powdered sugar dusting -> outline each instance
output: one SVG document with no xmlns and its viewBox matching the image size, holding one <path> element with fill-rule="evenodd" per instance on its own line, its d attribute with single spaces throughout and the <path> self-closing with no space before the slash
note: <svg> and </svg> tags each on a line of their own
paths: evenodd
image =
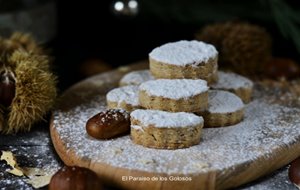
<svg viewBox="0 0 300 190">
<path fill-rule="evenodd" d="M 128 86 L 127 86 L 116 88 L 112 90 L 107 93 L 106 97 L 108 101 L 117 102 L 120 106 L 122 102 L 126 102 L 126 103 L 131 105 L 133 106 L 137 106 L 139 105 L 138 96 L 138 86 L 132 85 Z"/>
<path fill-rule="evenodd" d="M 217 83 L 211 85 L 211 88 L 216 89 L 230 89 L 247 88 L 252 88 L 253 86 L 253 82 L 249 79 L 243 76 L 239 75 L 235 73 L 229 72 L 218 71 L 218 78 L 219 78 Z"/>
<path fill-rule="evenodd" d="M 97 119 L 99 125 L 105 124 L 108 123 L 113 120 L 117 121 L 120 120 L 129 120 L 130 115 L 129 114 L 126 110 L 120 109 L 109 109 L 105 111 L 103 111 L 95 115 Z"/>
<path fill-rule="evenodd" d="M 173 79 L 175 80 L 167 79 L 158 79 L 156 80 L 148 81 L 141 84 L 139 88 L 140 91 L 146 91 L 147 95 L 158 96 L 172 99 L 176 99 L 189 98 L 196 95 L 200 94 L 208 90 L 207 82 L 205 80 L 179 79 Z"/>
<path fill-rule="evenodd" d="M 150 172 L 173 174 L 179 173 L 188 174 L 200 173 L 215 170 L 221 171 L 225 169 L 233 169 L 236 165 L 250 162 L 262 157 L 267 158 L 274 150 L 296 142 L 300 140 L 300 109 L 268 104 L 267 100 L 263 99 L 261 94 L 255 93 L 258 94 L 255 100 L 245 106 L 245 117 L 243 121 L 236 125 L 223 128 L 209 128 L 203 129 L 202 138 L 200 144 L 186 149 L 170 150 L 160 150 L 148 148 L 135 144 L 131 141 L 129 136 L 124 136 L 119 138 L 108 140 L 97 140 L 89 137 L 86 132 L 85 128 L 85 124 L 88 119 L 96 113 L 106 109 L 105 100 L 104 96 L 98 94 L 87 103 L 76 106 L 68 111 L 58 110 L 54 111 L 54 126 L 62 140 L 67 143 L 64 145 L 70 150 L 74 150 L 77 156 L 108 164 L 113 166 Z"/>
<path fill-rule="evenodd" d="M 160 128 L 181 128 L 186 127 L 197 126 L 203 123 L 203 118 L 191 113 L 179 112 L 173 113 L 164 111 L 154 110 L 135 110 L 130 114 L 131 118 L 140 121 L 141 123 L 144 127 L 153 126 Z"/>
<path fill-rule="evenodd" d="M 242 101 L 239 97 L 232 93 L 226 91 L 218 90 L 211 90 L 208 92 L 209 96 L 208 107 L 208 111 L 211 113 L 228 113 L 235 112 L 244 108 L 244 105 Z"/>
<path fill-rule="evenodd" d="M 139 85 L 144 82 L 151 80 L 154 80 L 154 77 L 151 75 L 150 70 L 140 70 L 136 71 L 133 71 L 123 76 L 121 80 L 120 79 L 120 84 L 123 85 Z"/>
<path fill-rule="evenodd" d="M 183 66 L 190 65 L 194 66 L 198 66 L 200 64 L 204 64 L 211 58 L 215 58 L 218 54 L 218 53 L 214 46 L 200 41 L 196 41 L 196 40 L 191 41 L 181 40 L 183 41 L 174 42 L 165 44 L 152 50 L 149 55 L 151 59 L 168 64 Z"/>
</svg>

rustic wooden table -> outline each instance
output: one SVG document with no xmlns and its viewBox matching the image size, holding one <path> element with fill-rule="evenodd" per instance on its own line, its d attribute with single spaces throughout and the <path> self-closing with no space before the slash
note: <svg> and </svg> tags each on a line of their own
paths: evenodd
<svg viewBox="0 0 300 190">
<path fill-rule="evenodd" d="M 11 151 L 16 157 L 18 163 L 20 167 L 27 167 L 42 168 L 46 171 L 61 168 L 62 163 L 56 154 L 51 142 L 48 129 L 49 123 L 41 123 L 35 127 L 32 131 L 25 133 L 21 133 L 14 135 L 0 135 L 0 150 Z M 15 176 L 5 171 L 7 166 L 5 161 L 0 161 L 0 189 L 22 189 L 27 190 L 34 189 L 33 187 L 25 182 L 26 177 L 21 177 Z M 47 189 L 46 187 L 40 189 Z"/>
<path fill-rule="evenodd" d="M 63 164 L 57 155 L 54 149 L 50 138 L 49 131 L 49 123 L 43 123 L 38 125 L 31 131 L 27 133 L 22 133 L 15 135 L 0 135 L 0 150 L 4 150 L 13 152 L 16 157 L 18 162 L 21 167 L 33 167 L 42 168 L 46 170 L 56 169 L 60 168 Z M 277 190 L 298 190 L 289 180 L 287 174 L 287 168 L 289 167 L 284 167 L 263 178 L 239 188 L 239 190 L 270 190 L 268 189 Z M 5 166 L 4 162 L 0 162 L 0 190 L 12 189 L 25 190 L 31 190 L 35 188 L 25 182 L 26 177 L 18 177 L 8 173 L 5 170 Z M 43 187 L 45 188 L 40 189 L 47 189 L 47 187 Z"/>
</svg>

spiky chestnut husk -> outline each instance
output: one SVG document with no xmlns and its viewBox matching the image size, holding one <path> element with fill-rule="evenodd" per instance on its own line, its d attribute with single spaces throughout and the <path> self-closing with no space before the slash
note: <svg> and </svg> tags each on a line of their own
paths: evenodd
<svg viewBox="0 0 300 190">
<path fill-rule="evenodd" d="M 7 134 L 14 133 L 21 131 L 29 131 L 33 125 L 35 123 L 43 119 L 43 117 L 53 106 L 57 94 L 56 85 L 56 77 L 51 72 L 49 66 L 49 57 L 43 53 L 43 50 L 36 45 L 35 45 L 30 36 L 22 36 L 14 37 L 14 35 L 9 39 L 0 39 L 0 62 L 7 72 L 13 73 L 15 89 L 15 94 L 10 105 L 9 106 L 2 104 L 0 107 L 0 131 Z"/>
<path fill-rule="evenodd" d="M 0 37 L 0 51 L 2 55 L 4 54 L 8 55 L 13 53 L 15 50 L 20 49 L 24 50 L 31 53 L 38 54 L 42 55 L 45 54 L 45 50 L 38 45 L 34 39 L 30 34 L 26 34 L 18 32 L 14 32 L 10 37 L 10 38 L 5 39 Z"/>
<path fill-rule="evenodd" d="M 271 38 L 269 34 L 261 27 L 244 22 L 234 21 L 236 22 L 228 22 L 210 25 L 206 26 L 200 33 L 196 34 L 196 38 L 203 41 L 210 43 L 216 46 L 220 54 L 219 58 L 220 66 L 224 65 L 229 66 L 237 72 L 244 74 L 256 74 L 261 72 L 265 64 L 270 61 L 271 55 Z"/>
<path fill-rule="evenodd" d="M 223 61 L 232 64 L 234 70 L 240 73 L 245 74 L 255 75 L 261 73 L 263 69 L 265 64 L 269 62 L 272 56 L 271 53 L 271 38 L 269 34 L 262 28 L 257 26 L 246 23 L 242 23 L 237 25 L 228 33 L 227 37 L 223 40 L 221 53 L 223 56 Z"/>
<path fill-rule="evenodd" d="M 216 23 L 205 26 L 204 28 L 195 34 L 196 39 L 212 44 L 216 47 L 218 51 L 220 51 L 222 47 L 222 44 L 223 40 L 230 31 L 235 24 L 235 22 L 227 22 L 223 23 Z"/>
</svg>

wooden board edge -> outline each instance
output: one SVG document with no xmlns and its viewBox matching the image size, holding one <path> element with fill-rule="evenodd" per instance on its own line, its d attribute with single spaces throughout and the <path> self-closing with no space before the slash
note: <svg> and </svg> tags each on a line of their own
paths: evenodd
<svg viewBox="0 0 300 190">
<path fill-rule="evenodd" d="M 126 189 L 133 189 L 131 190 L 140 189 L 152 189 L 177 190 L 188 189 L 211 190 L 215 189 L 216 172 L 212 172 L 208 173 L 191 175 L 174 174 L 170 175 L 161 173 L 162 174 L 153 174 L 153 173 L 136 170 L 132 170 L 113 166 L 103 163 L 93 162 L 89 159 L 83 160 L 80 158 L 78 158 L 74 151 L 70 150 L 67 151 L 65 144 L 61 140 L 55 127 L 53 123 L 53 116 L 50 125 L 50 135 L 53 142 L 54 147 L 57 153 L 62 160 L 66 165 L 72 166 L 74 165 L 82 167 L 88 168 L 96 172 L 100 178 L 102 182 L 110 186 L 114 186 Z M 150 178 L 150 181 L 138 180 L 133 180 L 140 177 L 145 178 Z M 176 180 L 176 177 L 182 177 L 186 180 Z M 123 176 L 129 180 L 121 181 Z M 165 182 L 162 178 L 168 178 Z"/>
<path fill-rule="evenodd" d="M 231 172 L 226 174 L 226 173 L 219 171 L 217 174 L 216 189 L 225 189 L 237 187 L 255 180 L 266 175 L 271 173 L 280 168 L 288 164 L 295 159 L 300 156 L 300 138 L 294 144 L 288 145 L 291 150 L 287 156 L 286 151 L 285 152 L 286 147 L 278 147 L 276 150 L 266 157 L 267 156 L 262 156 L 258 158 L 254 161 L 248 163 L 244 163 L 237 166 L 233 169 L 227 168 Z M 264 163 L 266 162 L 270 163 L 267 165 Z"/>
</svg>

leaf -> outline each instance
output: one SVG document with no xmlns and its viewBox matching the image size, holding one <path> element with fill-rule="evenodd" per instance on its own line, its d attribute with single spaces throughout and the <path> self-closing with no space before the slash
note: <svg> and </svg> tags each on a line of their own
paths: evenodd
<svg viewBox="0 0 300 190">
<path fill-rule="evenodd" d="M 48 175 L 44 176 L 36 176 L 29 179 L 24 180 L 29 184 L 30 184 L 35 188 L 40 188 L 45 186 L 49 184 L 51 179 L 52 175 Z"/>
<path fill-rule="evenodd" d="M 0 160 L 4 160 L 6 161 L 8 165 L 12 167 L 13 168 L 7 171 L 7 172 L 17 176 L 24 176 L 24 174 L 22 170 L 17 164 L 16 159 L 13 154 L 12 152 L 8 151 L 2 151 L 2 156 L 1 154 Z"/>
<path fill-rule="evenodd" d="M 49 184 L 52 176 L 54 175 L 46 172 L 45 169 L 41 168 L 37 168 L 25 167 L 27 168 L 23 168 L 24 172 L 24 173 L 29 179 L 24 180 L 29 184 L 30 184 L 35 188 L 40 188 L 45 186 Z"/>
<path fill-rule="evenodd" d="M 30 179 L 25 179 L 25 181 L 29 184 L 30 184 L 35 188 L 40 188 L 45 186 L 49 184 L 52 176 L 54 173 L 55 172 L 50 173 L 45 170 L 46 169 L 40 168 L 36 168 L 28 167 L 20 168 L 17 164 L 16 159 L 11 151 L 2 151 L 2 156 L 1 154 L 0 160 L 2 160 L 6 161 L 9 166 L 14 169 L 7 170 L 9 171 L 6 171 L 17 176 L 26 176 Z"/>
</svg>

